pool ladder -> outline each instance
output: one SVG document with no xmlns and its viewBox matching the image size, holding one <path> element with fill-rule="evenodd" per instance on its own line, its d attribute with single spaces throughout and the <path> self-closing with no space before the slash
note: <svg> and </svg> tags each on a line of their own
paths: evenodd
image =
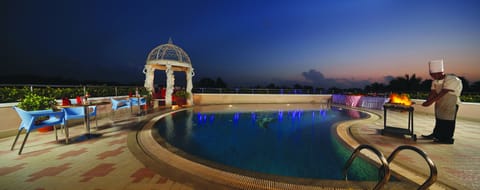
<svg viewBox="0 0 480 190">
<path fill-rule="evenodd" d="M 389 165 L 400 151 L 407 149 L 411 150 L 416 152 L 423 157 L 429 166 L 430 170 L 430 175 L 428 179 L 417 189 L 422 190 L 426 189 L 432 185 L 436 181 L 437 177 L 437 169 L 434 163 L 428 156 L 425 152 L 416 147 L 408 145 L 402 145 L 396 148 L 390 155 L 386 160 L 382 152 L 370 145 L 362 144 L 356 148 L 345 165 L 343 173 L 345 180 L 349 180 L 347 178 L 348 170 L 352 163 L 354 159 L 355 159 L 362 149 L 367 149 L 375 153 L 380 160 L 381 166 L 379 169 L 379 176 L 382 176 L 380 181 L 376 185 L 373 189 L 375 190 L 382 189 L 385 184 L 389 181 L 390 177 L 390 170 Z"/>
</svg>

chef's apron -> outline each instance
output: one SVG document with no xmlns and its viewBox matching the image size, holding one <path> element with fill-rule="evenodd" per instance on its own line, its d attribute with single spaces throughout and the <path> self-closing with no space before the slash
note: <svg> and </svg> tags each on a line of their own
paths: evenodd
<svg viewBox="0 0 480 190">
<path fill-rule="evenodd" d="M 436 101 L 435 106 L 435 114 L 436 118 L 444 120 L 455 120 L 456 113 L 457 109 L 457 97 L 452 94 L 448 93 L 443 96 L 443 97 Z"/>
</svg>

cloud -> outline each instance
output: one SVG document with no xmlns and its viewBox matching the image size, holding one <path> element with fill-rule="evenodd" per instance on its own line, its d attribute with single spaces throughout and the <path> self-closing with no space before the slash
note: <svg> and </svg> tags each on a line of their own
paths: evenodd
<svg viewBox="0 0 480 190">
<path fill-rule="evenodd" d="M 385 76 L 383 77 L 384 81 L 383 82 L 384 84 L 388 84 L 391 80 L 395 79 L 396 77 L 389 75 L 390 76 Z"/>
<path fill-rule="evenodd" d="M 302 76 L 304 76 L 306 80 L 315 81 L 320 81 L 325 79 L 323 74 L 322 73 L 317 71 L 313 69 L 309 69 L 311 70 L 307 72 L 302 72 Z"/>
<path fill-rule="evenodd" d="M 335 87 L 340 88 L 363 88 L 367 85 L 371 83 L 370 81 L 366 80 L 361 80 L 341 78 L 326 78 L 321 72 L 314 69 L 310 69 L 309 71 L 303 72 L 302 71 L 302 75 L 309 84 L 316 87 L 327 88 Z"/>
</svg>

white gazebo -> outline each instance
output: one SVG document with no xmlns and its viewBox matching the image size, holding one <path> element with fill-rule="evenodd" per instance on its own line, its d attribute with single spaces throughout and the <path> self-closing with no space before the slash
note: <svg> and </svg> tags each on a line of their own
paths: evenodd
<svg viewBox="0 0 480 190">
<path fill-rule="evenodd" d="M 187 53 L 181 48 L 173 44 L 172 40 L 170 38 L 167 44 L 160 45 L 151 50 L 148 55 L 145 67 L 143 72 L 146 76 L 144 87 L 151 93 L 154 92 L 154 71 L 158 69 L 159 70 L 165 70 L 166 75 L 167 79 L 166 83 L 165 106 L 172 106 L 172 94 L 174 89 L 175 79 L 174 75 L 174 71 L 182 71 L 186 73 L 186 92 L 190 95 L 187 101 L 187 105 L 193 105 L 193 100 L 191 91 L 193 87 L 192 82 L 192 78 L 194 75 L 194 70 L 192 66 L 191 61 Z"/>
</svg>

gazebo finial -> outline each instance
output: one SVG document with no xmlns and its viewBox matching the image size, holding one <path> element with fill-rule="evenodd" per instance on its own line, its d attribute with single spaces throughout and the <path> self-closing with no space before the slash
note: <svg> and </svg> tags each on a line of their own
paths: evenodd
<svg viewBox="0 0 480 190">
<path fill-rule="evenodd" d="M 173 44 L 173 41 L 171 37 L 169 37 L 168 44 Z"/>
</svg>

